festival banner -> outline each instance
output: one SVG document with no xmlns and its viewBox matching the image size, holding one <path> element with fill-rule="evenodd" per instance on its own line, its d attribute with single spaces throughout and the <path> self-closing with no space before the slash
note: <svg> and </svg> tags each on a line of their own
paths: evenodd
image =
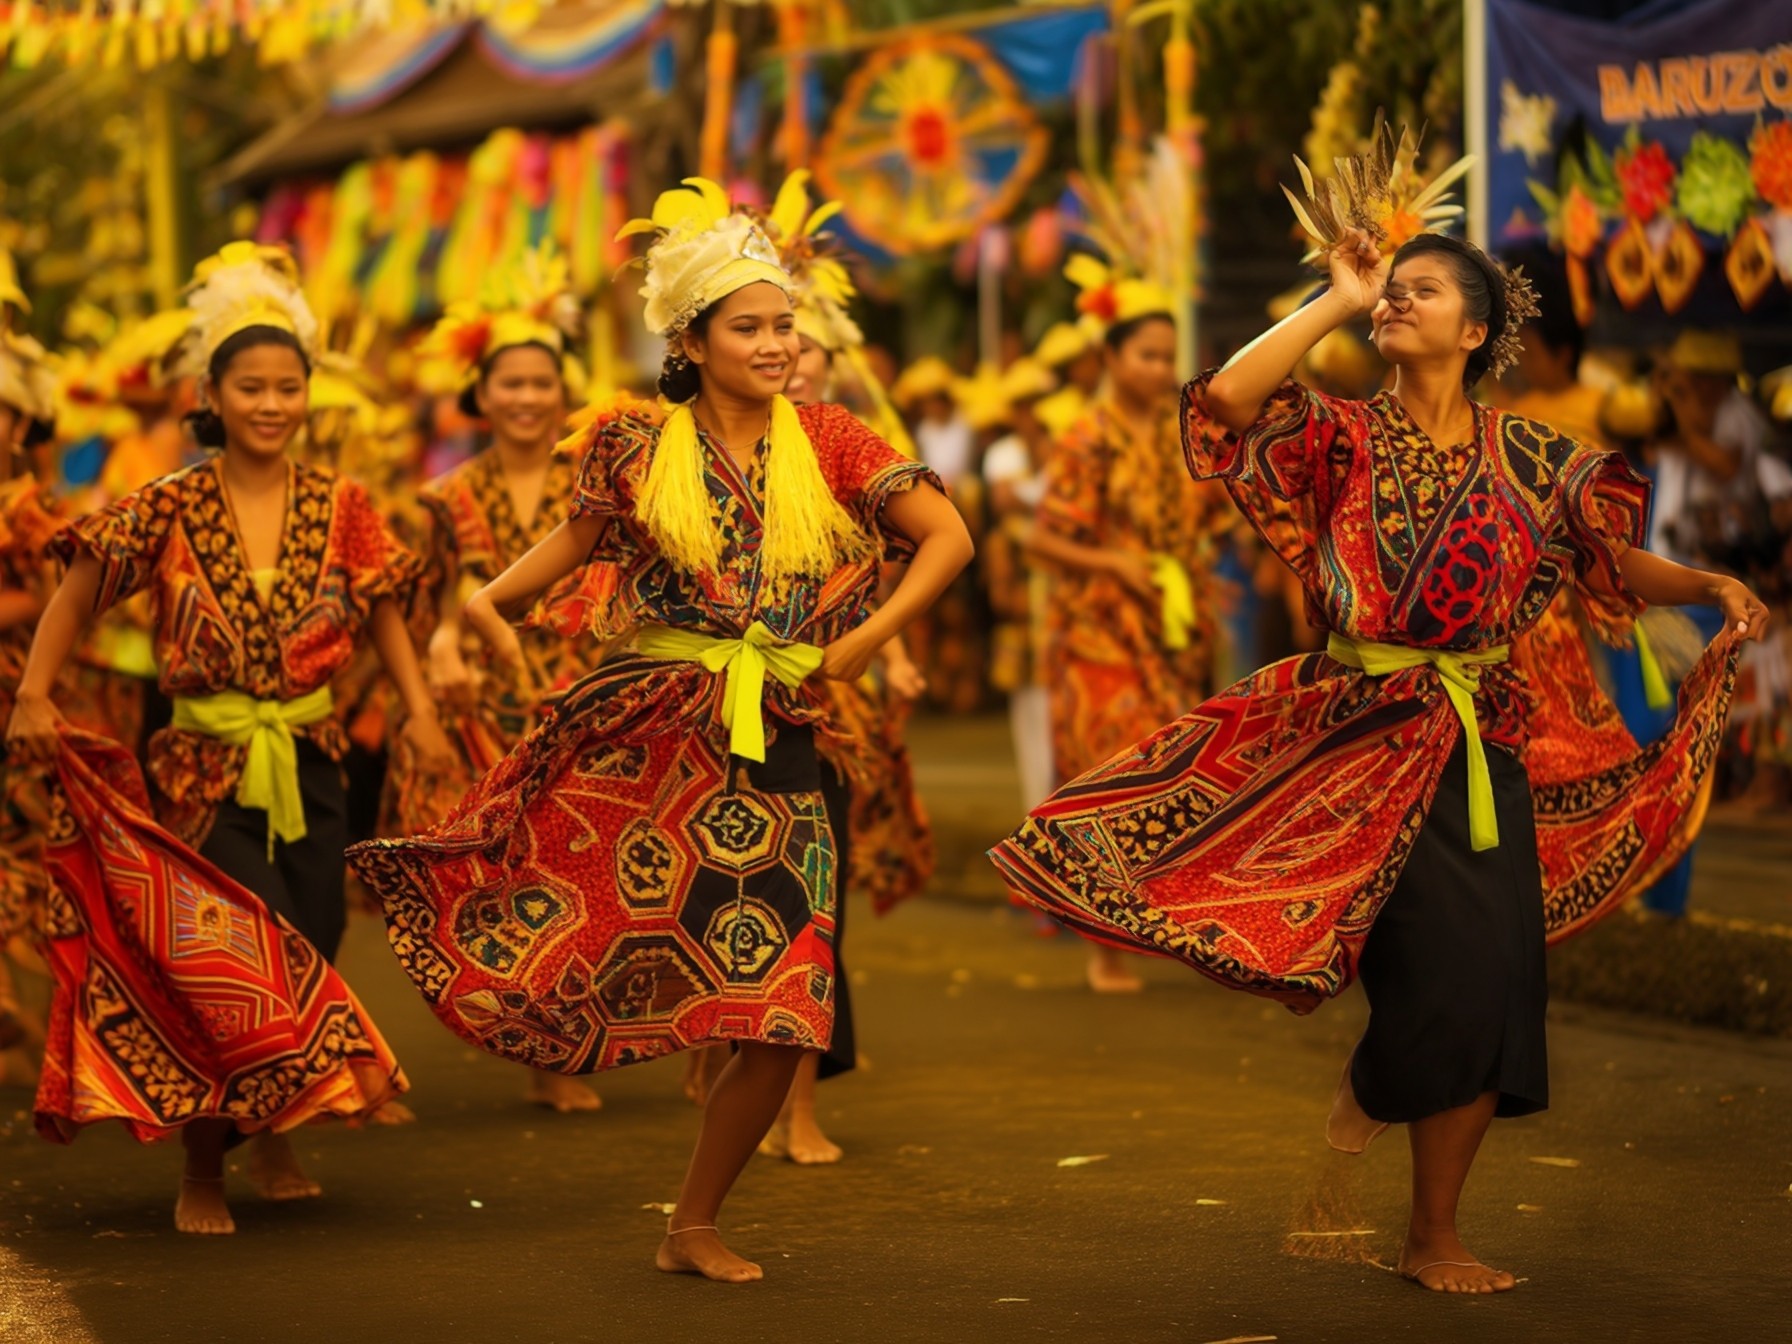
<svg viewBox="0 0 1792 1344">
<path fill-rule="evenodd" d="M 1792 280 L 1792 4 L 1760 0 L 1655 0 L 1619 20 L 1592 19 L 1537 0 L 1486 0 L 1487 222 L 1491 244 L 1503 250 L 1547 239 L 1566 253 L 1579 316 L 1588 323 L 1603 289 L 1630 311 L 1656 303 L 1668 314 L 1680 313 L 1700 295 L 1696 317 L 1736 315 L 1768 300 L 1775 311 L 1785 309 Z"/>
</svg>

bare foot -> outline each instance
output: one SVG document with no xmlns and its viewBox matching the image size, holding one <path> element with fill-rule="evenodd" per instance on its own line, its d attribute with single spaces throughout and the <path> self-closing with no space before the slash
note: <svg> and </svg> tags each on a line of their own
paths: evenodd
<svg viewBox="0 0 1792 1344">
<path fill-rule="evenodd" d="M 388 1100 L 377 1107 L 366 1116 L 366 1123 L 379 1126 L 392 1127 L 415 1123 L 418 1117 L 409 1107 L 396 1100 Z"/>
<path fill-rule="evenodd" d="M 1132 994 L 1141 992 L 1144 988 L 1143 980 L 1123 962 L 1121 953 L 1111 948 L 1096 946 L 1091 949 L 1087 972 L 1088 984 L 1093 991 L 1100 994 Z"/>
<path fill-rule="evenodd" d="M 1351 1066 L 1348 1060 L 1344 1068 L 1326 1125 L 1326 1138 L 1330 1147 L 1339 1152 L 1350 1154 L 1362 1154 L 1372 1141 L 1389 1127 L 1387 1123 L 1374 1120 L 1363 1111 L 1355 1096 L 1351 1078 Z"/>
<path fill-rule="evenodd" d="M 255 1137 L 247 1165 L 247 1174 L 251 1183 L 264 1198 L 276 1201 L 286 1201 L 318 1197 L 323 1193 L 320 1185 L 306 1176 L 288 1139 L 283 1135 L 264 1132 Z"/>
<path fill-rule="evenodd" d="M 728 1250 L 714 1227 L 695 1227 L 668 1232 L 656 1254 L 656 1267 L 665 1272 L 696 1274 L 716 1282 L 741 1283 L 761 1280 L 764 1276 L 761 1268 Z"/>
<path fill-rule="evenodd" d="M 1397 1267 L 1401 1275 L 1431 1291 L 1470 1294 L 1489 1294 L 1508 1291 L 1516 1286 L 1516 1278 L 1508 1272 L 1493 1269 L 1476 1261 L 1453 1232 L 1420 1240 L 1410 1232 Z"/>
<path fill-rule="evenodd" d="M 576 1079 L 546 1071 L 534 1070 L 526 1098 L 531 1102 L 563 1114 L 598 1111 L 602 1105 L 601 1098 L 590 1086 Z"/>
<path fill-rule="evenodd" d="M 775 1159 L 787 1159 L 791 1157 L 790 1144 L 790 1127 L 787 1121 L 780 1119 L 774 1123 L 757 1147 L 758 1155 Z"/>
<path fill-rule="evenodd" d="M 232 1235 L 236 1228 L 224 1197 L 224 1178 L 220 1176 L 211 1178 L 183 1175 L 174 1215 L 177 1232 L 199 1235 Z"/>
<path fill-rule="evenodd" d="M 788 1158 L 797 1165 L 822 1165 L 838 1163 L 844 1155 L 841 1147 L 829 1140 L 820 1128 L 814 1116 L 799 1113 L 792 1116 L 788 1130 Z"/>
</svg>

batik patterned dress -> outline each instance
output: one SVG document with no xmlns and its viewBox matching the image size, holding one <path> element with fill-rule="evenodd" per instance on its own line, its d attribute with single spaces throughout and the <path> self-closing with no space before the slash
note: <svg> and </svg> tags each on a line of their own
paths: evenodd
<svg viewBox="0 0 1792 1344">
<path fill-rule="evenodd" d="M 391 940 L 399 960 L 439 1017 L 465 1039 L 505 1058 L 566 1073 L 594 1072 L 711 1041 L 749 1039 L 821 1050 L 829 1044 L 834 992 L 835 851 L 813 738 L 828 732 L 826 699 L 812 677 L 793 689 L 767 679 L 767 762 L 754 766 L 731 756 L 721 714 L 724 678 L 699 664 L 623 652 L 577 683 L 504 761 L 482 779 L 442 825 L 416 838 L 373 842 L 350 851 L 354 868 L 385 904 Z M 705 481 L 726 542 L 718 573 L 696 577 L 671 567 L 634 514 L 634 501 L 659 436 L 653 419 L 629 413 L 593 431 L 572 514 L 608 522 L 592 558 L 616 566 L 619 618 L 734 640 L 759 621 L 776 637 L 824 647 L 863 621 L 876 590 L 880 558 L 875 544 L 822 580 L 766 581 L 758 569 L 764 517 L 762 452 L 748 471 L 704 437 Z M 883 503 L 928 476 L 839 408 L 819 404 L 798 409 L 828 485 L 870 538 L 880 536 Z"/>
<path fill-rule="evenodd" d="M 1435 669 L 1423 665 L 1376 678 L 1316 653 L 1265 667 L 1061 790 L 991 855 L 1016 892 L 1091 936 L 1176 957 L 1224 983 L 1280 998 L 1304 1012 L 1349 985 L 1376 915 L 1398 880 L 1462 730 Z M 1244 435 L 1229 435 L 1207 411 L 1205 378 L 1186 389 L 1184 447 L 1192 474 L 1222 479 L 1238 506 L 1301 579 L 1314 623 L 1353 639 L 1466 653 L 1508 644 L 1534 626 L 1563 585 L 1578 581 L 1584 601 L 1638 610 L 1623 588 L 1616 560 L 1641 538 L 1648 488 L 1616 455 L 1583 446 L 1537 423 L 1478 406 L 1473 440 L 1447 449 L 1431 442 L 1389 392 L 1363 403 L 1329 398 L 1286 383 Z M 1715 755 L 1734 678 L 1736 644 L 1714 644 L 1682 689 L 1678 722 L 1660 742 L 1576 778 L 1531 781 L 1546 935 L 1557 939 L 1589 923 L 1649 880 L 1687 839 L 1684 818 Z M 1514 662 L 1485 667 L 1475 702 L 1482 740 L 1524 758 L 1526 687 Z"/>
<path fill-rule="evenodd" d="M 479 676 L 480 702 L 471 710 L 444 708 L 442 721 L 460 747 L 465 771 L 425 782 L 403 761 L 397 773 L 397 831 L 414 834 L 437 822 L 479 776 L 491 768 L 539 721 L 540 711 L 596 667 L 613 630 L 608 628 L 617 584 L 613 566 L 586 565 L 559 583 L 537 603 L 519 634 L 528 677 L 528 694 L 490 657 L 485 645 L 468 631 L 464 652 Z M 424 580 L 418 584 L 418 634 L 426 640 L 440 612 L 444 592 L 453 588 L 462 601 L 503 572 L 565 519 L 575 498 L 580 460 L 564 445 L 552 455 L 535 515 L 527 526 L 517 515 L 496 449 L 488 449 L 423 487 L 420 497 L 430 521 Z"/>
<path fill-rule="evenodd" d="M 290 468 L 287 520 L 277 576 L 264 599 L 248 568 L 214 460 L 169 475 L 70 526 L 57 537 L 56 551 L 66 564 L 85 552 L 101 564 L 100 611 L 140 590 L 151 593 L 159 686 L 171 699 L 240 691 L 259 701 L 292 701 L 328 685 L 352 658 L 374 605 L 383 598 L 407 599 L 421 562 L 398 542 L 362 487 L 323 469 L 294 463 Z M 247 749 L 203 733 L 167 726 L 150 740 L 148 765 L 159 817 L 181 840 L 196 848 L 204 843 L 219 804 L 236 795 Z M 338 762 L 348 747 L 345 732 L 334 717 L 292 730 Z"/>
<path fill-rule="evenodd" d="M 26 932 L 45 892 L 40 839 L 45 800 L 38 782 L 24 772 L 8 769 L 6 796 L 0 799 L 0 957 L 11 937 Z M 50 540 L 63 523 L 33 477 L 21 474 L 0 483 L 0 589 L 33 593 L 44 599 L 44 574 Z M 9 720 L 35 628 L 34 623 L 22 623 L 0 633 L 0 721 Z"/>
<path fill-rule="evenodd" d="M 1216 501 L 1212 490 L 1191 480 L 1182 465 L 1174 422 L 1167 416 L 1155 441 L 1139 444 L 1109 404 L 1097 401 L 1055 445 L 1045 467 L 1046 493 L 1037 513 L 1038 528 L 1087 547 L 1171 557 L 1186 571 L 1196 598 L 1196 621 L 1185 649 L 1166 648 L 1161 603 L 1140 597 L 1111 573 L 1054 568 L 1048 580 L 1045 682 L 1050 690 L 1054 766 L 1060 779 L 1077 775 L 1129 747 L 1198 703 L 1206 692 L 1212 667 L 1214 623 L 1206 592 L 1210 553 L 1207 536 Z"/>
</svg>

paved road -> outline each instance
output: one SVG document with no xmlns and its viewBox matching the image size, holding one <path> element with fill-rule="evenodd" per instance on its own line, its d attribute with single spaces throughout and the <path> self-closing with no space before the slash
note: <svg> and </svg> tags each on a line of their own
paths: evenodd
<svg viewBox="0 0 1792 1344">
<path fill-rule="evenodd" d="M 368 922 L 354 928 L 343 965 L 410 1068 L 421 1124 L 401 1131 L 307 1130 L 301 1147 L 328 1196 L 307 1206 L 266 1206 L 237 1186 L 238 1237 L 213 1243 L 178 1237 L 168 1223 L 177 1154 L 95 1131 L 67 1150 L 41 1144 L 22 1122 L 26 1093 L 0 1089 L 0 1340 L 146 1344 L 252 1340 L 275 1344 L 568 1344 L 572 1341 L 1210 1341 L 1271 1338 L 1290 1344 L 1568 1340 L 1602 1343 L 1778 1338 L 1792 1306 L 1792 1046 L 1564 1009 L 1553 1024 L 1555 1109 L 1496 1129 L 1466 1200 L 1471 1244 L 1527 1280 L 1501 1300 L 1443 1300 L 1401 1282 L 1385 1267 L 1396 1251 L 1407 1163 L 1397 1137 L 1358 1160 L 1329 1154 L 1319 1136 L 1326 1100 L 1362 1009 L 1354 996 L 1305 1021 L 1160 965 L 1137 1000 L 1094 999 L 1081 988 L 1077 948 L 1033 937 L 1023 916 L 968 904 L 923 902 L 854 931 L 866 1069 L 825 1087 L 825 1121 L 850 1154 L 841 1167 L 805 1170 L 757 1159 L 724 1216 L 735 1243 L 768 1265 L 768 1283 L 729 1289 L 653 1272 L 659 1203 L 671 1199 L 698 1117 L 679 1095 L 677 1062 L 661 1062 L 602 1079 L 606 1110 L 596 1117 L 554 1117 L 521 1104 L 516 1072 L 464 1049 L 427 1015 Z"/>
</svg>

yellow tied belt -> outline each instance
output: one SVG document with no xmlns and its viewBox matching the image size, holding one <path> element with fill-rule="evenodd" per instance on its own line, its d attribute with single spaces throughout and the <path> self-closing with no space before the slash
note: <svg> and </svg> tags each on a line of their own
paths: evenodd
<svg viewBox="0 0 1792 1344">
<path fill-rule="evenodd" d="M 649 657 L 701 663 L 709 671 L 725 675 L 722 720 L 730 730 L 730 753 L 762 764 L 765 759 L 764 687 L 768 671 L 786 686 L 795 687 L 820 667 L 824 651 L 817 646 L 778 639 L 762 622 L 754 621 L 739 639 L 727 639 L 687 630 L 655 625 L 642 627 L 637 638 L 637 650 Z"/>
<path fill-rule="evenodd" d="M 176 729 L 199 732 L 248 749 L 244 768 L 235 799 L 242 806 L 268 812 L 270 857 L 276 838 L 291 844 L 307 834 L 293 728 L 320 722 L 333 714 L 334 702 L 328 685 L 290 701 L 258 700 L 242 691 L 228 691 L 202 697 L 183 697 L 174 699 L 172 723 Z"/>
<path fill-rule="evenodd" d="M 1423 665 L 1433 666 L 1441 678 L 1444 690 L 1461 723 L 1467 746 L 1470 831 L 1472 848 L 1478 852 L 1498 847 L 1499 839 L 1490 775 L 1477 723 L 1474 698 L 1479 689 L 1481 670 L 1486 665 L 1504 663 L 1509 655 L 1507 645 L 1468 654 L 1356 640 L 1333 632 L 1328 639 L 1328 655 L 1337 661 L 1376 677 Z"/>
<path fill-rule="evenodd" d="M 1162 643 L 1169 651 L 1181 651 L 1189 646 L 1196 616 L 1193 588 L 1188 572 L 1178 560 L 1168 554 L 1156 553 L 1151 558 L 1153 583 L 1161 592 Z"/>
</svg>

